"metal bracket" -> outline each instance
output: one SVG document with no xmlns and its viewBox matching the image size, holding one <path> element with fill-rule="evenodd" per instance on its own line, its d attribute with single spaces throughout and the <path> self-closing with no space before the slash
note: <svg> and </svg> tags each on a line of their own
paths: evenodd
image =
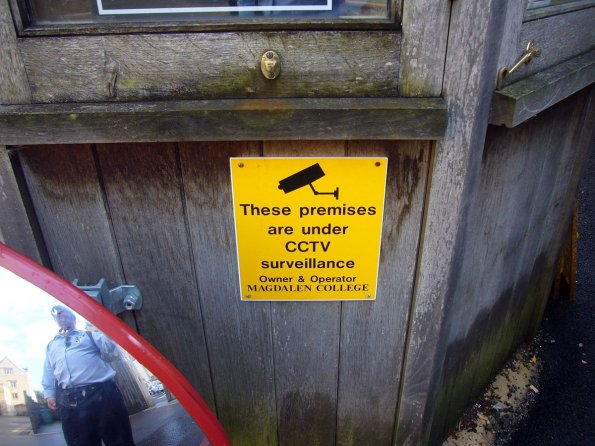
<svg viewBox="0 0 595 446">
<path fill-rule="evenodd" d="M 95 300 L 100 303 L 113 313 L 118 314 L 127 311 L 140 309 L 142 306 L 142 296 L 140 291 L 135 285 L 122 285 L 110 290 L 108 288 L 103 277 L 96 285 L 82 286 L 78 286 L 78 279 L 73 280 L 73 284 L 83 291 Z"/>
<path fill-rule="evenodd" d="M 535 58 L 541 56 L 541 50 L 535 47 L 534 41 L 530 40 L 527 45 L 525 51 L 522 56 L 511 68 L 503 67 L 499 69 L 497 79 L 496 89 L 498 90 L 502 88 L 504 79 L 507 76 L 518 70 L 519 68 L 528 63 Z"/>
</svg>

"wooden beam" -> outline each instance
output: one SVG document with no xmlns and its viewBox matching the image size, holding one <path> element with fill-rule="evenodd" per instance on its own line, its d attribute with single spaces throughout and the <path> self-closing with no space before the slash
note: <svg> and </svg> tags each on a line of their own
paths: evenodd
<svg viewBox="0 0 595 446">
<path fill-rule="evenodd" d="M 512 128 L 518 125 L 578 91 L 595 82 L 595 49 L 589 52 L 524 79 L 494 92 L 489 124 L 502 125 Z"/>
<path fill-rule="evenodd" d="M 407 99 L 403 98 L 373 99 L 295 99 L 196 101 L 133 103 L 72 104 L 0 106 L 0 144 L 13 145 L 33 144 L 162 141 L 234 140 L 314 139 L 327 140 L 360 139 L 438 139 L 444 134 L 447 114 L 443 99 Z"/>
<path fill-rule="evenodd" d="M 403 6 L 403 32 L 402 51 L 400 63 L 400 91 L 403 96 L 414 97 L 441 96 L 448 34 L 449 17 L 451 2 L 447 0 L 417 0 L 405 2 Z"/>
<path fill-rule="evenodd" d="M 354 31 L 329 31 L 286 32 L 145 34 L 24 38 L 18 40 L 17 45 L 22 55 L 34 103 L 109 102 L 246 98 L 250 99 L 280 97 L 291 98 L 318 97 L 378 97 L 397 96 L 401 34 L 397 31 L 381 31 L 365 33 Z M 260 59 L 266 50 L 276 50 L 281 58 L 281 74 L 273 81 L 268 80 L 261 74 Z"/>
<path fill-rule="evenodd" d="M 400 397 L 397 428 L 393 444 L 411 446 L 429 443 L 429 438 L 433 428 L 441 423 L 445 408 L 435 405 L 441 370 L 444 363 L 445 345 L 443 334 L 448 300 L 450 296 L 453 278 L 462 261 L 459 243 L 464 234 L 469 201 L 474 193 L 479 176 L 489 113 L 489 101 L 483 99 L 491 94 L 494 85 L 484 79 L 492 73 L 496 73 L 503 30 L 513 17 L 507 15 L 507 2 L 495 0 L 483 2 L 452 2 L 443 90 L 449 113 L 447 129 L 443 139 L 436 142 L 426 203 L 414 293 Z"/>
</svg>

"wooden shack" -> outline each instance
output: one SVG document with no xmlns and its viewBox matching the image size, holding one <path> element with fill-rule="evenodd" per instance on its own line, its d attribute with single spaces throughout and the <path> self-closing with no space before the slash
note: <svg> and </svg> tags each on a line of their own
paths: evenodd
<svg viewBox="0 0 595 446">
<path fill-rule="evenodd" d="M 193 9 L 183 13 L 162 13 L 154 0 L 148 14 L 122 12 L 128 1 L 45 2 L 38 0 L 0 0 L 0 239 L 69 279 L 91 284 L 104 277 L 111 287 L 129 282 L 143 290 L 143 308 L 122 317 L 173 362 L 212 407 L 236 445 L 435 445 L 518 345 L 536 332 L 548 294 L 585 153 L 593 142 L 594 0 L 531 2 L 524 0 L 449 1 L 445 0 L 391 0 L 387 4 L 355 1 L 311 2 L 313 10 L 291 9 L 237 9 L 246 2 L 232 2 L 231 13 Z M 388 157 L 377 296 L 373 301 L 243 301 L 240 297 L 229 161 L 231 157 Z M 271 50 L 280 58 L 280 74 L 270 80 L 261 69 L 261 60 Z"/>
</svg>

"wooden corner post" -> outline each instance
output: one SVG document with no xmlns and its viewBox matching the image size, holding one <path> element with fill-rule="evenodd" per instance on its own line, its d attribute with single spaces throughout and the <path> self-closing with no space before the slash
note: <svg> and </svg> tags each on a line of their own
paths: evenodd
<svg viewBox="0 0 595 446">
<path fill-rule="evenodd" d="M 479 177 L 490 108 L 490 98 L 493 91 L 501 41 L 508 22 L 519 18 L 506 15 L 510 6 L 525 0 L 491 1 L 470 4 L 466 2 L 440 2 L 442 8 L 430 7 L 436 2 L 406 2 L 404 9 L 404 57 L 433 60 L 432 64 L 421 64 L 436 73 L 444 71 L 441 85 L 436 78 L 420 72 L 403 77 L 403 93 L 415 95 L 442 95 L 447 103 L 448 121 L 445 137 L 434 145 L 434 161 L 431 169 L 414 292 L 395 438 L 393 445 L 419 445 L 428 443 L 434 415 L 434 407 L 445 350 L 442 334 L 448 297 L 460 262 L 460 248 L 469 203 Z M 433 54 L 442 40 L 435 35 L 435 29 L 442 29 L 441 38 L 447 35 L 444 64 Z M 405 35 L 411 27 L 406 20 L 415 21 L 416 29 L 426 29 L 417 42 Z M 420 11 L 422 3 L 435 12 L 435 16 L 408 13 L 408 9 Z M 436 25 L 448 23 L 448 30 Z M 416 67 L 410 60 L 406 66 Z M 423 20 L 426 26 L 418 25 Z"/>
</svg>

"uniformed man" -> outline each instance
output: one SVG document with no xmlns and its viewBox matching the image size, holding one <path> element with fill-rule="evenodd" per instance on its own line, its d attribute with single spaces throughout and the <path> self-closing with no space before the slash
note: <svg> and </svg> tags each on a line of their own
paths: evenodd
<svg viewBox="0 0 595 446">
<path fill-rule="evenodd" d="M 128 414 L 120 391 L 114 382 L 115 372 L 106 362 L 117 353 L 117 346 L 102 333 L 84 331 L 76 328 L 76 318 L 73 312 L 62 306 L 53 306 L 51 313 L 59 328 L 59 332 L 47 345 L 42 383 L 45 397 L 49 407 L 53 410 L 59 409 L 64 436 L 68 446 L 101 446 L 102 441 L 107 446 L 127 446 L 134 445 Z"/>
</svg>

